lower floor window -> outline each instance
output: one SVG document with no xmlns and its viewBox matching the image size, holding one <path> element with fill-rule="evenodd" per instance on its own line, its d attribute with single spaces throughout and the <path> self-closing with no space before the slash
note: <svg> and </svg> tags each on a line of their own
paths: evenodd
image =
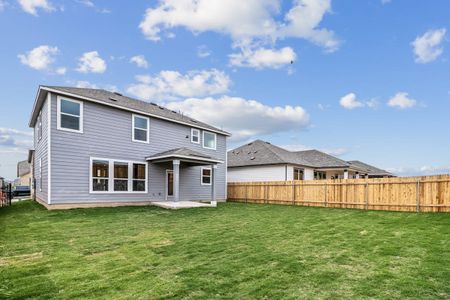
<svg viewBox="0 0 450 300">
<path fill-rule="evenodd" d="M 314 174 L 314 179 L 317 180 L 322 180 L 326 179 L 326 174 L 325 172 L 315 171 Z"/>
<path fill-rule="evenodd" d="M 147 165 L 143 163 L 127 161 L 121 161 L 106 159 L 99 159 L 91 158 L 91 192 L 116 192 L 120 193 L 129 192 L 147 192 Z"/>
<path fill-rule="evenodd" d="M 211 180 L 212 175 L 211 171 L 212 172 L 211 168 L 202 168 L 201 171 L 201 184 L 204 185 L 211 185 Z"/>
<path fill-rule="evenodd" d="M 296 180 L 304 180 L 304 170 L 299 168 L 294 168 L 294 172 L 293 179 Z"/>
</svg>

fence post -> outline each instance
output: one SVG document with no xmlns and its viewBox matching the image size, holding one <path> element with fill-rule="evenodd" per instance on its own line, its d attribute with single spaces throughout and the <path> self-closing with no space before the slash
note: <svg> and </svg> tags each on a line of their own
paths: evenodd
<svg viewBox="0 0 450 300">
<path fill-rule="evenodd" d="M 245 187 L 245 203 L 249 202 L 248 201 L 248 184 L 246 184 Z"/>
<path fill-rule="evenodd" d="M 326 181 L 324 186 L 325 190 L 325 194 L 324 197 L 325 198 L 324 202 L 324 206 L 326 207 L 328 206 L 327 202 L 328 198 L 327 187 L 327 183 Z"/>
<path fill-rule="evenodd" d="M 267 183 L 265 183 L 264 194 L 264 203 L 266 203 L 267 205 L 268 201 L 268 188 Z"/>
<path fill-rule="evenodd" d="M 366 182 L 365 185 L 365 208 L 367 211 L 369 203 L 367 202 L 369 202 L 368 195 L 368 182 Z"/>
<path fill-rule="evenodd" d="M 10 207 L 12 200 L 12 185 L 13 184 L 9 183 L 8 188 L 8 204 Z"/>
<path fill-rule="evenodd" d="M 416 189 L 416 211 L 419 212 L 420 212 L 420 179 L 417 180 Z"/>
<path fill-rule="evenodd" d="M 293 181 L 292 185 L 292 189 L 293 197 L 292 195 L 293 201 L 293 205 L 295 205 L 295 181 Z"/>
</svg>

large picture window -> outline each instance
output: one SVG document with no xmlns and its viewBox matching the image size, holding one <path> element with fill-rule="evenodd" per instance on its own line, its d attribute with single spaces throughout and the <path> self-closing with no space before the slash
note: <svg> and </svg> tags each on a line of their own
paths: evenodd
<svg viewBox="0 0 450 300">
<path fill-rule="evenodd" d="M 140 142 L 147 143 L 149 142 L 149 118 L 133 114 L 132 119 L 133 117 L 133 122 L 132 120 L 133 125 L 132 140 L 136 142 Z"/>
<path fill-rule="evenodd" d="M 209 149 L 216 150 L 216 134 L 211 132 L 203 131 L 203 148 Z"/>
<path fill-rule="evenodd" d="M 91 175 L 90 179 L 91 183 L 90 192 L 93 193 L 143 193 L 147 192 L 147 164 L 145 163 L 96 158 L 91 158 Z"/>
<path fill-rule="evenodd" d="M 57 129 L 62 130 L 76 132 L 83 132 L 83 102 L 74 100 L 70 100 L 65 98 L 58 97 L 57 102 Z"/>
</svg>

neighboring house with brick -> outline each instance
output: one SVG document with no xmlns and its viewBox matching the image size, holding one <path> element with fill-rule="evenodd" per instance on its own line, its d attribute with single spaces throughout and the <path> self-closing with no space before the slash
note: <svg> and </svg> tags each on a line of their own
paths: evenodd
<svg viewBox="0 0 450 300">
<path fill-rule="evenodd" d="M 228 152 L 228 182 L 263 181 L 315 180 L 328 179 L 345 179 L 371 177 L 392 177 L 393 175 L 388 172 L 357 161 L 348 162 L 317 150 L 295 151 L 290 151 L 261 140 L 256 140 Z"/>
<path fill-rule="evenodd" d="M 31 187 L 31 166 L 28 160 L 24 160 L 17 163 L 17 178 L 15 181 L 15 185 L 18 186 L 27 186 Z"/>
<path fill-rule="evenodd" d="M 36 200 L 47 206 L 56 206 L 64 204 L 75 207 L 117 205 L 144 205 L 154 201 L 178 201 L 182 200 L 203 201 L 226 201 L 226 160 L 227 138 L 230 134 L 222 130 L 153 103 L 144 102 L 105 90 L 65 87 L 39 86 L 29 124 L 34 130 L 34 171 Z"/>
</svg>

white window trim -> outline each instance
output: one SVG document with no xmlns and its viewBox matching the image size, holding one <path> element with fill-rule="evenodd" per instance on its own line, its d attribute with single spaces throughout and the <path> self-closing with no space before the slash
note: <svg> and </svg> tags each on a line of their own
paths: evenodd
<svg viewBox="0 0 450 300">
<path fill-rule="evenodd" d="M 200 181 L 201 185 L 206 186 L 211 186 L 212 182 L 212 168 L 210 167 L 201 167 Z M 204 175 L 203 174 L 203 170 L 206 170 L 204 169 L 209 170 L 210 170 L 210 181 L 209 185 L 208 183 L 203 183 L 203 179 Z M 205 177 L 207 177 L 206 175 Z"/>
<path fill-rule="evenodd" d="M 71 132 L 78 133 L 83 133 L 84 114 L 83 113 L 84 109 L 83 108 L 84 103 L 81 101 L 72 99 L 65 97 L 57 96 L 57 128 L 58 130 Z M 61 114 L 67 115 L 75 117 L 79 117 L 80 123 L 79 130 L 77 130 L 61 127 Z M 73 115 L 65 113 L 61 113 L 61 100 L 63 100 L 80 104 L 80 116 Z"/>
<path fill-rule="evenodd" d="M 90 157 L 89 174 L 89 193 L 92 194 L 146 194 L 148 191 L 148 165 L 146 161 L 132 161 L 126 160 L 114 159 L 95 157 Z M 93 161 L 95 160 L 108 161 L 108 178 L 104 177 L 108 180 L 108 191 L 93 191 L 93 179 L 94 177 L 92 173 Z M 114 162 L 128 163 L 128 191 L 114 191 Z M 145 165 L 145 190 L 143 191 L 133 191 L 133 164 L 141 164 Z M 141 181 L 144 181 L 142 178 Z"/>
<path fill-rule="evenodd" d="M 42 135 L 42 109 L 39 113 L 38 120 L 38 142 L 41 141 L 43 133 Z"/>
<path fill-rule="evenodd" d="M 200 130 L 195 128 L 191 128 L 191 143 L 198 144 L 200 144 Z M 197 132 L 198 141 L 196 143 L 193 139 L 194 135 L 194 132 Z"/>
<path fill-rule="evenodd" d="M 136 114 L 132 114 L 132 140 L 133 142 L 146 143 L 148 144 L 149 142 L 150 122 L 150 121 L 148 117 L 141 115 Z M 147 141 L 136 140 L 135 137 L 135 117 L 140 117 L 138 118 L 146 119 L 147 121 L 146 140 Z M 136 129 L 144 130 L 145 129 L 139 128 Z"/>
<path fill-rule="evenodd" d="M 207 131 L 203 131 L 202 138 L 202 147 L 206 149 L 216 150 L 217 146 L 217 134 L 212 132 Z M 216 147 L 209 148 L 211 147 L 206 147 L 205 144 L 205 133 L 213 134 L 214 136 L 214 146 Z"/>
</svg>

